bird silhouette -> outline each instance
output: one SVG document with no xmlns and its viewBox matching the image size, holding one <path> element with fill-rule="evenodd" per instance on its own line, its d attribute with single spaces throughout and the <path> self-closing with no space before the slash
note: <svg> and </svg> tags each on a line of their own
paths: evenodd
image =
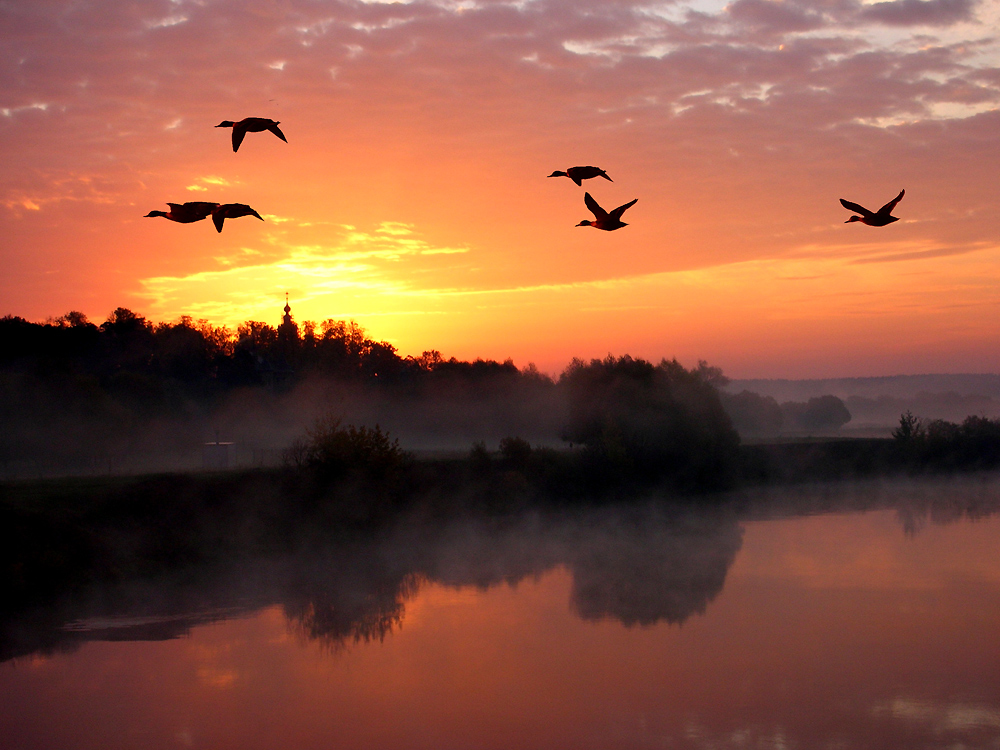
<svg viewBox="0 0 1000 750">
<path fill-rule="evenodd" d="M 905 190 L 901 190 L 899 194 L 892 200 L 881 207 L 877 212 L 873 212 L 855 203 L 840 199 L 841 204 L 847 209 L 861 215 L 852 216 L 844 223 L 860 222 L 870 226 L 880 227 L 898 221 L 898 217 L 894 217 L 890 215 L 892 211 L 905 194 Z"/>
<path fill-rule="evenodd" d="M 196 201 L 198 202 L 188 202 L 183 204 L 167 203 L 170 208 L 169 212 L 154 210 L 148 213 L 144 218 L 155 217 L 163 217 L 178 223 L 192 223 L 205 219 L 221 205 L 217 203 Z"/>
<path fill-rule="evenodd" d="M 274 134 L 283 141 L 287 143 L 287 140 L 279 128 L 278 129 L 279 122 L 265 118 L 249 117 L 238 122 L 224 121 L 215 127 L 229 127 L 233 128 L 232 137 L 233 152 L 237 152 L 247 132 L 261 132 L 267 130 Z"/>
<path fill-rule="evenodd" d="M 246 204 L 236 203 L 218 205 L 212 213 L 213 222 L 218 232 L 221 233 L 225 219 L 232 219 L 247 216 L 253 216 L 263 221 L 263 219 L 256 211 Z"/>
<path fill-rule="evenodd" d="M 582 186 L 582 180 L 594 178 L 599 176 L 613 182 L 603 169 L 593 166 L 576 166 L 570 168 L 565 171 L 555 171 L 547 177 L 567 176 L 579 186 Z"/>
<path fill-rule="evenodd" d="M 626 210 L 637 202 L 638 198 L 616 208 L 610 212 L 606 212 L 591 196 L 588 191 L 584 197 L 585 203 L 587 207 L 595 216 L 595 220 L 583 220 L 577 226 L 588 226 L 607 231 L 612 231 L 628 225 L 621 221 L 621 217 Z"/>
</svg>

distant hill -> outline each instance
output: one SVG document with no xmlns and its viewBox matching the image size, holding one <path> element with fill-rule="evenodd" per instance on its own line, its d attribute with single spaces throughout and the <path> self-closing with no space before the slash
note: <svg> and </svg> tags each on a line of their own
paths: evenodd
<svg viewBox="0 0 1000 750">
<path fill-rule="evenodd" d="M 787 379 L 756 379 L 734 380 L 724 389 L 733 394 L 747 391 L 774 398 L 778 403 L 807 401 L 812 398 L 831 394 L 842 399 L 853 418 L 845 427 L 845 431 L 875 430 L 874 434 L 886 434 L 897 424 L 901 414 L 908 411 L 923 419 L 942 419 L 958 423 L 968 416 L 1000 417 L 1000 374 L 931 374 L 877 377 L 791 380 Z"/>
<path fill-rule="evenodd" d="M 793 380 L 789 379 L 746 379 L 732 380 L 725 390 L 735 393 L 745 390 L 774 397 L 777 401 L 803 401 L 813 397 L 831 394 L 846 400 L 853 395 L 871 399 L 886 396 L 902 399 L 914 398 L 922 394 L 953 393 L 964 396 L 988 396 L 1000 401 L 1000 374 L 929 374 L 925 375 L 902 375 L 879 377 L 871 377 Z"/>
</svg>

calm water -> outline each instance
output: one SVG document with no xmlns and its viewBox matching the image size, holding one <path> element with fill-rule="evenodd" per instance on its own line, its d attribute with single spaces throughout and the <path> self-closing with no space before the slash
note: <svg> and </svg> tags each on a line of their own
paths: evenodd
<svg viewBox="0 0 1000 750">
<path fill-rule="evenodd" d="M 285 558 L 195 572 L 159 584 L 90 591 L 5 626 L 8 659 L 0 665 L 0 748 L 546 748 L 1000 748 L 1000 479 L 946 483 L 846 486 L 797 490 L 792 496 L 760 496 L 701 513 L 679 513 L 650 503 L 634 507 L 402 527 L 377 538 L 350 540 Z"/>
</svg>

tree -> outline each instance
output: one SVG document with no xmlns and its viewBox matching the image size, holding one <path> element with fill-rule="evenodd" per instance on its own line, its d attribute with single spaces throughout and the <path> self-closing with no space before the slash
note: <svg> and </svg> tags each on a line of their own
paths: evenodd
<svg viewBox="0 0 1000 750">
<path fill-rule="evenodd" d="M 724 408 L 738 431 L 742 434 L 763 435 L 774 435 L 780 432 L 784 419 L 782 410 L 774 398 L 745 390 L 740 393 L 733 395 L 724 393 L 720 394 Z"/>
<path fill-rule="evenodd" d="M 810 398 L 808 402 L 786 402 L 780 405 L 787 424 L 802 430 L 836 430 L 851 420 L 851 414 L 841 399 L 832 395 Z"/>
<path fill-rule="evenodd" d="M 703 376 L 705 368 L 688 371 L 677 362 L 664 360 L 656 366 L 647 361 L 626 356 L 618 358 L 609 355 L 605 360 L 592 360 L 589 364 L 575 358 L 560 379 L 559 385 L 566 393 L 569 406 L 569 420 L 563 435 L 564 439 L 583 444 L 595 459 L 642 477 L 667 476 L 680 485 L 694 489 L 715 487 L 726 483 L 736 463 L 739 438 L 723 408 L 716 388 Z"/>
</svg>

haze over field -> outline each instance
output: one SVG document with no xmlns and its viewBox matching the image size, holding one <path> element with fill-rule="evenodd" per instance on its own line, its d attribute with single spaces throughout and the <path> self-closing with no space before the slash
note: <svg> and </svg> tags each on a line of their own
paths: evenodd
<svg viewBox="0 0 1000 750">
<path fill-rule="evenodd" d="M 0 167 L 0 311 L 40 320 L 78 308 L 97 321 L 122 303 L 158 321 L 186 314 L 231 326 L 251 318 L 277 324 L 285 290 L 290 291 L 297 321 L 352 318 L 406 355 L 433 349 L 461 358 L 511 358 L 557 374 L 573 356 L 677 357 L 688 366 L 703 358 L 735 377 L 821 377 L 909 372 L 988 372 L 999 368 L 1000 204 L 1000 1 L 988 0 L 894 0 L 876 3 L 793 0 L 562 2 L 556 0 L 431 2 L 63 2 L 0 4 L 0 133 L 5 145 Z M 588 217 L 581 188 L 546 174 L 578 164 L 598 164 L 615 180 L 584 183 L 604 207 L 640 199 L 627 215 L 629 226 L 611 233 L 573 226 Z M 224 232 L 142 216 L 188 199 L 247 203 L 266 219 L 228 221 Z M 882 229 L 848 224 L 839 197 L 876 209 L 903 189 L 898 222 Z M 249 116 L 277 119 L 289 142 L 252 132 L 235 155 L 220 122 Z"/>
</svg>

